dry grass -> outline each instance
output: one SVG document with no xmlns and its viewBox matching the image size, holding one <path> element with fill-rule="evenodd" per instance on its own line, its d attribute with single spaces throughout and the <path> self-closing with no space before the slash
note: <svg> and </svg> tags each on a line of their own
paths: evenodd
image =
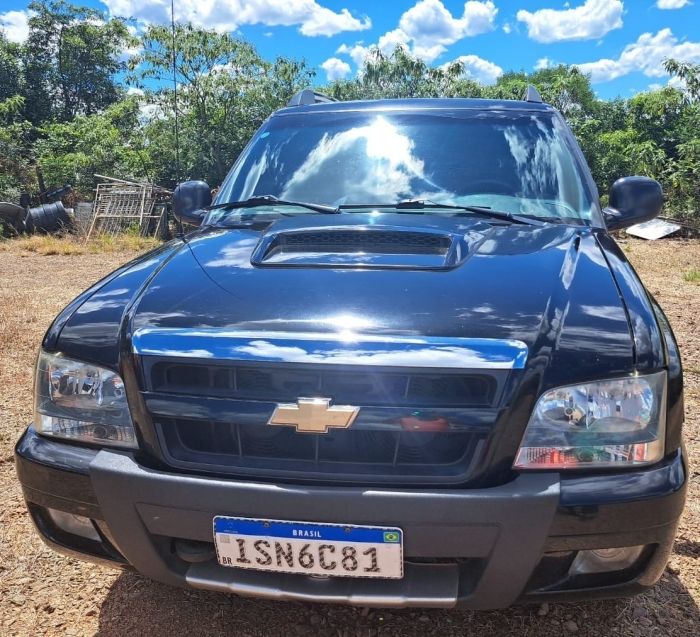
<svg viewBox="0 0 700 637">
<path fill-rule="evenodd" d="M 513 635 L 552 637 L 570 634 L 574 621 L 578 636 L 698 636 L 700 629 L 700 474 L 696 469 L 691 473 L 688 502 L 670 565 L 656 589 L 632 600 L 565 605 L 553 604 L 544 609 L 518 608 L 492 612 L 396 611 L 389 612 L 307 604 L 282 604 L 210 593 L 172 589 L 132 574 L 107 570 L 53 553 L 45 547 L 32 529 L 15 476 L 11 448 L 30 417 L 33 363 L 41 337 L 52 318 L 74 295 L 136 253 L 127 251 L 98 254 L 87 251 L 46 255 L 15 240 L 0 247 L 0 341 L 3 345 L 0 389 L 0 635 L 146 635 L 153 637 L 177 634 L 197 635 L 276 636 L 305 635 L 344 636 Z M 659 241 L 626 240 L 621 243 L 647 285 L 665 309 L 680 341 L 686 372 L 686 442 L 691 460 L 697 468 L 700 454 L 700 286 L 685 280 L 682 273 L 700 270 L 700 241 Z"/>
<path fill-rule="evenodd" d="M 118 235 L 98 235 L 87 243 L 81 238 L 74 237 L 70 235 L 63 237 L 52 235 L 36 235 L 10 240 L 0 241 L 0 251 L 21 252 L 30 252 L 45 256 L 64 255 L 102 254 L 107 253 L 131 253 L 144 251 L 157 246 L 161 242 L 151 237 L 142 237 L 135 233 L 125 233 Z"/>
</svg>

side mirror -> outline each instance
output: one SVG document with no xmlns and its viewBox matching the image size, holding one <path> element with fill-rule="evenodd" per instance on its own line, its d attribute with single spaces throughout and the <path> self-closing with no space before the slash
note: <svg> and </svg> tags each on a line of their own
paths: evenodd
<svg viewBox="0 0 700 637">
<path fill-rule="evenodd" d="M 173 214 L 180 222 L 195 225 L 200 225 L 206 213 L 204 209 L 210 205 L 212 201 L 211 190 L 206 182 L 197 180 L 180 183 L 176 188 L 173 194 L 172 205 Z"/>
<path fill-rule="evenodd" d="M 652 219 L 660 213 L 663 203 L 663 194 L 661 185 L 651 178 L 639 176 L 632 176 L 619 179 L 612 186 L 609 197 L 609 207 L 603 210 L 606 225 L 608 230 L 619 230 Z"/>
</svg>

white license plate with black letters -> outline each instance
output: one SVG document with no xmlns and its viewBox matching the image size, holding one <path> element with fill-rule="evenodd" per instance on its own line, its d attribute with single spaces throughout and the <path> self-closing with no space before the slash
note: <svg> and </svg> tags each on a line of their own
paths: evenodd
<svg viewBox="0 0 700 637">
<path fill-rule="evenodd" d="M 400 528 L 283 521 L 217 516 L 214 520 L 214 536 L 218 562 L 223 566 L 274 572 L 332 576 L 399 579 L 403 577 L 403 536 Z"/>
</svg>

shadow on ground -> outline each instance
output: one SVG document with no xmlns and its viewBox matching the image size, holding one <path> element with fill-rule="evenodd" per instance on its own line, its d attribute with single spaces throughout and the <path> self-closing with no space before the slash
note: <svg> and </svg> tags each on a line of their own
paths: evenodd
<svg viewBox="0 0 700 637">
<path fill-rule="evenodd" d="M 170 636 L 174 634 L 190 637 L 218 635 L 281 637 L 312 635 L 339 637 L 397 636 L 414 637 L 422 636 L 529 635 L 540 637 L 569 635 L 621 635 L 695 637 L 700 633 L 700 610 L 676 574 L 667 571 L 658 585 L 643 595 L 631 599 L 575 604 L 553 604 L 546 607 L 515 607 L 503 611 L 381 610 L 310 604 L 272 602 L 213 593 L 177 589 L 156 583 L 129 572 L 122 573 L 113 584 L 101 608 L 98 635 L 102 637 L 129 635 Z M 687 547 L 697 559 L 700 549 L 695 542 L 693 547 Z M 679 553 L 687 549 L 681 546 Z"/>
<path fill-rule="evenodd" d="M 700 559 L 700 542 L 683 539 L 676 539 L 674 546 L 674 553 L 694 559 Z M 700 625 L 698 631 L 700 634 Z"/>
</svg>

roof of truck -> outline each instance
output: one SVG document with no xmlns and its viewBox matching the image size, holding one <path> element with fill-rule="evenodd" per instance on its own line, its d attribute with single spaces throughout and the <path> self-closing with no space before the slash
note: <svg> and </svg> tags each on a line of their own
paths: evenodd
<svg viewBox="0 0 700 637">
<path fill-rule="evenodd" d="M 516 100 L 505 100 L 470 98 L 408 98 L 404 99 L 390 99 L 323 102 L 299 106 L 286 107 L 278 110 L 275 114 L 308 113 L 376 110 L 378 111 L 401 110 L 441 110 L 448 111 L 466 109 L 476 110 L 545 111 L 551 112 L 556 109 L 545 103 Z"/>
</svg>

